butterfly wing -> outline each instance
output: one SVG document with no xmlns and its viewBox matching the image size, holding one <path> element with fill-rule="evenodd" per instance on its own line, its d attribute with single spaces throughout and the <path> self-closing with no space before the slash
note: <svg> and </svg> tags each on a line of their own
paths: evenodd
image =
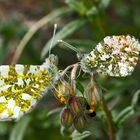
<svg viewBox="0 0 140 140">
<path fill-rule="evenodd" d="M 50 87 L 55 77 L 56 72 L 56 68 L 55 65 L 51 64 L 47 66 L 48 65 L 41 65 L 37 66 L 33 65 L 22 65 L 18 64 L 16 65 L 6 65 L 0 66 L 0 120 L 14 119 L 18 119 L 19 118 L 24 114 L 28 112 L 35 106 L 37 102 L 43 95 L 44 91 Z"/>
<path fill-rule="evenodd" d="M 84 56 L 81 62 L 83 70 L 87 72 L 92 73 L 95 71 L 102 74 L 117 77 L 124 77 L 132 74 L 137 63 L 140 49 L 140 44 L 138 40 L 133 37 L 129 36 L 130 35 L 124 36 L 125 35 L 122 35 L 118 36 L 108 36 L 104 38 L 104 40 L 97 44 L 97 45 L 93 51 L 92 51 L 88 54 Z"/>
</svg>

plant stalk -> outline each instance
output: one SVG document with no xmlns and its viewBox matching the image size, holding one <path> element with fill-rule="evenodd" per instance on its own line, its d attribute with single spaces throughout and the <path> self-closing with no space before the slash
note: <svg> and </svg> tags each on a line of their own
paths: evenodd
<svg viewBox="0 0 140 140">
<path fill-rule="evenodd" d="M 105 113 L 108 123 L 108 127 L 109 137 L 110 140 L 116 140 L 115 135 L 114 128 L 113 127 L 113 123 L 112 116 L 107 106 L 105 99 L 103 99 L 103 109 Z"/>
<path fill-rule="evenodd" d="M 74 64 L 71 74 L 71 84 L 73 89 L 73 93 L 75 93 L 76 89 L 76 73 L 78 69 L 79 65 L 77 62 L 76 64 Z"/>
</svg>

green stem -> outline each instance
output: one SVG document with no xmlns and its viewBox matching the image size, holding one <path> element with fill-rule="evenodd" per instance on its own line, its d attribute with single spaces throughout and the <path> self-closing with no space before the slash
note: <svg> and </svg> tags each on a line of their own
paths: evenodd
<svg viewBox="0 0 140 140">
<path fill-rule="evenodd" d="M 113 124 L 112 116 L 109 110 L 105 100 L 103 98 L 103 109 L 105 113 L 108 123 L 108 128 L 109 136 L 110 140 L 116 140 L 115 135 Z"/>
</svg>

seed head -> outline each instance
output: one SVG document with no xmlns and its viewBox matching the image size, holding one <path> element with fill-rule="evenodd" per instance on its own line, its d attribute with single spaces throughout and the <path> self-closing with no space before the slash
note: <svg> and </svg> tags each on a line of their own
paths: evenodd
<svg viewBox="0 0 140 140">
<path fill-rule="evenodd" d="M 85 121 L 83 117 L 84 116 L 77 116 L 76 118 L 75 116 L 74 122 L 75 123 L 73 123 L 76 130 L 81 133 L 82 132 L 83 132 L 85 125 Z"/>
<path fill-rule="evenodd" d="M 71 126 L 73 122 L 74 116 L 70 110 L 70 108 L 69 110 L 66 106 L 61 112 L 60 116 L 61 124 L 66 128 L 72 127 Z"/>
<path fill-rule="evenodd" d="M 80 97 L 74 97 L 70 100 L 69 104 L 70 110 L 74 113 L 72 114 L 79 115 L 80 115 L 83 111 L 85 103 L 84 99 Z"/>
</svg>

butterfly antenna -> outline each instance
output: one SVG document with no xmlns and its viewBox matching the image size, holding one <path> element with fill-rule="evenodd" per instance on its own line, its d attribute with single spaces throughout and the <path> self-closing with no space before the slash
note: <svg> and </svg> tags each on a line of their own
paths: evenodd
<svg viewBox="0 0 140 140">
<path fill-rule="evenodd" d="M 52 37 L 49 50 L 49 55 L 50 57 L 52 47 L 53 45 L 54 39 L 56 32 L 57 28 L 57 24 L 54 24 L 53 36 Z"/>
<path fill-rule="evenodd" d="M 58 40 L 58 42 L 63 44 L 64 45 L 74 51 L 80 56 L 82 57 L 82 53 L 77 49 L 73 46 L 66 42 L 62 40 Z"/>
</svg>

